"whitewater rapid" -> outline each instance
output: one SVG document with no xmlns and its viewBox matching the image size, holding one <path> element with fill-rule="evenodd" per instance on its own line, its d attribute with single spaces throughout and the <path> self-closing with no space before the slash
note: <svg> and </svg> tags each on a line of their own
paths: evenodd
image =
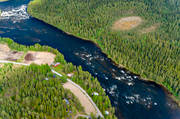
<svg viewBox="0 0 180 119">
<path fill-rule="evenodd" d="M 6 11 L 2 11 L 0 15 L 0 20 L 10 20 L 14 23 L 19 22 L 22 20 L 30 19 L 29 18 L 29 16 L 27 12 L 27 5 L 21 5 L 21 6 L 14 8 L 11 9 Z"/>
</svg>

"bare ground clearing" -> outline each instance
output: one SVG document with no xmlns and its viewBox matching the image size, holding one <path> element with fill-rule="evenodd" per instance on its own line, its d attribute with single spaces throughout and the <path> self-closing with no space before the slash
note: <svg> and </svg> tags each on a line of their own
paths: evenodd
<svg viewBox="0 0 180 119">
<path fill-rule="evenodd" d="M 141 33 L 144 33 L 142 34 L 152 32 L 156 30 L 159 26 L 161 24 L 156 23 L 158 24 L 155 24 L 147 28 L 143 28 L 145 29 L 141 30 Z"/>
<path fill-rule="evenodd" d="M 11 51 L 9 47 L 5 44 L 0 44 L 0 59 L 2 60 L 6 60 L 15 61 L 19 59 L 23 56 L 24 53 L 23 52 Z"/>
<path fill-rule="evenodd" d="M 41 52 L 29 51 L 24 58 L 24 61 L 22 62 L 29 64 L 34 63 L 39 65 L 43 64 L 47 64 L 50 65 L 54 62 L 55 56 L 53 53 L 47 52 Z M 0 44 L 0 60 L 16 61 L 20 59 L 24 54 L 24 52 L 14 51 L 11 50 L 8 46 L 9 45 L 4 44 Z"/>
<path fill-rule="evenodd" d="M 5 64 L 0 64 L 0 68 L 2 68 L 4 65 Z"/>
<path fill-rule="evenodd" d="M 138 26 L 142 23 L 143 19 L 142 21 L 141 17 L 137 16 L 129 16 L 131 17 L 126 17 L 119 19 L 121 20 L 115 21 L 115 22 L 112 27 L 112 30 L 122 30 L 123 31 L 132 29 Z"/>
<path fill-rule="evenodd" d="M 54 62 L 55 56 L 53 53 L 47 52 L 41 52 L 29 51 L 26 55 L 24 61 L 24 63 L 29 64 L 34 63 L 39 65 L 43 64 L 47 64 L 50 65 Z"/>
</svg>

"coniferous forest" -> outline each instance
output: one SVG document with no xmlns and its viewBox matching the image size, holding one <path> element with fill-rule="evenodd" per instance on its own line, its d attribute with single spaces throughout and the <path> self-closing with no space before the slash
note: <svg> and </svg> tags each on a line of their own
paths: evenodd
<svg viewBox="0 0 180 119">
<path fill-rule="evenodd" d="M 17 119 L 21 118 L 36 119 L 44 119 L 46 118 L 51 119 L 55 118 L 57 119 L 61 119 L 70 118 L 79 112 L 83 111 L 83 109 L 79 101 L 70 91 L 66 90 L 62 87 L 62 83 L 60 79 L 51 77 L 51 71 L 48 65 L 36 66 L 38 65 L 32 65 L 28 67 L 14 68 L 13 69 L 13 65 L 7 64 L 9 65 L 4 65 L 2 69 L 0 71 L 1 76 L 0 79 L 0 91 L 1 89 L 0 96 L 0 117 L 4 119 L 16 118 Z M 70 103 L 69 106 L 65 101 L 65 99 L 68 99 Z M 46 77 L 50 78 L 48 79 L 50 80 L 45 80 Z"/>
<path fill-rule="evenodd" d="M 35 0 L 29 3 L 28 11 L 32 16 L 44 21 L 64 31 L 72 34 L 81 38 L 91 40 L 98 44 L 104 52 L 118 64 L 122 65 L 131 71 L 135 73 L 139 74 L 144 78 L 155 81 L 158 83 L 162 84 L 180 100 L 180 0 Z M 142 18 L 143 22 L 137 27 L 133 29 L 125 31 L 116 31 L 112 30 L 112 26 L 114 22 L 123 17 L 127 17 L 128 16 L 138 16 Z M 143 30 L 150 27 L 154 25 L 158 27 L 154 30 L 146 33 L 142 33 Z"/>
</svg>

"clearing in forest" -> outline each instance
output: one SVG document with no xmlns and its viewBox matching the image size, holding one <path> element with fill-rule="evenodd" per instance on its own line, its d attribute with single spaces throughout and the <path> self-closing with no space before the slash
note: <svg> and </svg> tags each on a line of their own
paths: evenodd
<svg viewBox="0 0 180 119">
<path fill-rule="evenodd" d="M 39 65 L 43 64 L 47 64 L 50 65 L 54 62 L 55 56 L 53 53 L 47 52 L 41 52 L 29 51 L 26 55 L 24 59 L 25 61 L 23 62 L 29 64 L 34 63 Z"/>
<path fill-rule="evenodd" d="M 9 45 L 4 44 L 0 44 L 0 59 L 2 60 L 6 60 L 15 61 L 19 59 L 23 56 L 24 53 L 23 52 L 11 51 L 9 47 L 7 46 Z"/>
<path fill-rule="evenodd" d="M 158 28 L 160 24 L 156 23 L 158 24 L 155 24 L 147 28 L 145 28 L 140 32 L 143 33 L 147 33 L 155 31 L 157 28 L 157 26 Z"/>
<path fill-rule="evenodd" d="M 81 104 L 84 108 L 86 114 L 90 115 L 92 113 L 96 115 L 96 113 L 97 113 L 95 108 L 88 98 L 87 97 L 80 89 L 75 86 L 70 82 L 68 82 L 63 85 L 63 86 L 65 89 L 69 89 L 79 100 Z"/>
<path fill-rule="evenodd" d="M 54 62 L 55 56 L 55 54 L 48 52 L 40 52 L 30 51 L 25 55 L 24 59 L 24 63 L 30 64 L 34 63 L 39 65 L 43 64 L 47 64 L 50 65 Z M 8 45 L 4 44 L 0 44 L 0 60 L 16 61 L 21 59 L 23 57 L 24 53 L 25 52 L 20 51 L 22 52 L 18 51 L 14 51 L 9 48 Z"/>
<path fill-rule="evenodd" d="M 0 68 L 2 68 L 4 65 L 5 64 L 0 64 Z"/>
<path fill-rule="evenodd" d="M 115 21 L 115 22 L 112 27 L 113 30 L 129 30 L 134 28 L 138 26 L 142 23 L 143 19 L 142 21 L 141 17 L 135 16 L 129 16 L 131 17 L 126 17 L 119 19 L 121 20 Z"/>
</svg>

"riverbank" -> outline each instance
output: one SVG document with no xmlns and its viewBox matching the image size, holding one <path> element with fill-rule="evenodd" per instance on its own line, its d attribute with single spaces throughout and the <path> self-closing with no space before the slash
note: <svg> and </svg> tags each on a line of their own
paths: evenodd
<svg viewBox="0 0 180 119">
<path fill-rule="evenodd" d="M 36 2 L 31 2 L 29 6 L 31 6 L 31 8 L 28 7 L 28 11 L 33 17 L 37 18 L 62 30 L 67 33 L 85 40 L 89 40 L 89 38 L 91 42 L 95 42 L 97 47 L 101 48 L 104 53 L 115 62 L 116 66 L 118 64 L 123 64 L 125 68 L 135 73 L 136 74 L 140 74 L 143 78 L 141 79 L 156 80 L 157 83 L 162 85 L 171 91 L 175 97 L 179 100 L 178 86 L 178 84 L 176 88 L 172 88 L 169 83 L 166 83 L 169 81 L 174 82 L 170 84 L 177 83 L 171 77 L 167 80 L 166 80 L 162 77 L 169 77 L 168 73 L 166 72 L 167 73 L 162 72 L 164 76 L 161 75 L 157 73 L 163 71 L 163 68 L 167 65 L 161 66 L 162 63 L 157 65 L 157 63 L 160 59 L 161 61 L 161 56 L 157 56 L 157 61 L 155 61 L 155 62 L 152 60 L 140 58 L 139 54 L 141 54 L 141 52 L 140 53 L 136 52 L 138 56 L 134 57 L 128 55 L 133 53 L 131 53 L 132 51 L 135 53 L 133 50 L 129 52 L 130 53 L 126 55 L 125 51 L 129 44 L 127 44 L 124 46 L 122 46 L 122 43 L 126 43 L 128 41 L 122 41 L 121 44 L 122 50 L 121 48 L 122 53 L 118 51 L 118 54 L 117 52 L 112 50 L 108 45 L 110 45 L 116 48 L 116 45 L 112 45 L 118 41 L 116 41 L 110 42 L 115 38 L 111 38 L 111 41 L 108 41 L 108 43 L 105 42 L 106 38 L 103 34 L 99 35 L 99 36 L 101 40 L 97 40 L 97 36 L 92 37 L 91 35 L 87 35 L 88 37 L 84 38 L 85 34 L 89 34 L 90 33 L 83 31 L 81 35 L 80 32 L 75 31 L 71 30 L 78 27 L 76 26 L 69 26 L 69 29 L 68 27 L 68 23 L 72 22 L 68 20 L 68 22 L 60 17 L 56 17 L 62 22 L 59 23 L 55 22 L 51 19 L 52 20 L 46 19 L 52 16 L 51 15 L 47 13 L 43 13 L 43 9 L 39 9 L 42 14 L 46 14 L 43 16 L 48 16 L 47 18 L 42 16 L 32 10 L 36 10 L 36 8 L 31 4 L 36 4 Z M 156 47 L 160 47 L 160 50 L 154 50 L 154 51 L 150 53 L 147 49 L 150 48 L 150 49 L 155 46 L 153 45 L 162 44 L 163 47 L 163 43 L 158 43 L 156 44 L 152 43 L 152 46 L 148 47 L 151 43 L 150 39 L 146 42 L 150 43 L 145 45 L 146 46 L 145 48 L 143 44 L 143 51 L 141 47 L 139 51 L 142 51 L 142 54 L 151 54 L 156 55 L 157 52 L 161 51 L 162 55 L 163 53 L 166 49 L 170 48 L 166 48 L 162 49 L 160 45 Z M 169 74 L 176 74 L 176 72 L 170 73 L 172 71 L 168 70 Z M 140 41 L 135 39 L 137 38 L 134 38 L 133 42 L 138 42 Z M 142 64 L 136 61 L 137 58 L 139 62 L 140 61 L 142 60 Z M 126 50 L 128 50 L 134 47 L 134 45 L 133 47 L 130 47 Z M 157 69 L 161 71 L 154 71 L 154 69 Z M 138 43 L 135 47 L 139 47 Z M 113 36 L 117 33 L 112 33 Z M 153 58 L 155 56 L 148 56 Z M 145 42 L 143 40 L 141 44 Z M 145 65 L 144 62 L 148 62 Z M 165 44 L 170 44 L 166 42 Z M 143 53 L 145 51 L 146 49 L 146 53 Z M 63 10 L 60 12 L 63 13 Z M 176 47 L 177 51 L 179 50 Z M 147 57 L 145 56 L 143 55 L 143 57 Z M 102 31 L 100 32 L 103 32 L 103 28 Z M 119 36 L 115 37 L 118 38 Z M 50 3 L 53 4 L 53 3 L 54 2 Z M 66 16 L 66 17 L 70 18 L 67 16 Z M 83 28 L 86 29 L 86 27 Z M 122 67 L 122 66 L 123 65 L 119 66 Z M 169 51 L 172 52 L 174 51 Z M 155 63 L 156 62 L 157 66 Z"/>
</svg>

